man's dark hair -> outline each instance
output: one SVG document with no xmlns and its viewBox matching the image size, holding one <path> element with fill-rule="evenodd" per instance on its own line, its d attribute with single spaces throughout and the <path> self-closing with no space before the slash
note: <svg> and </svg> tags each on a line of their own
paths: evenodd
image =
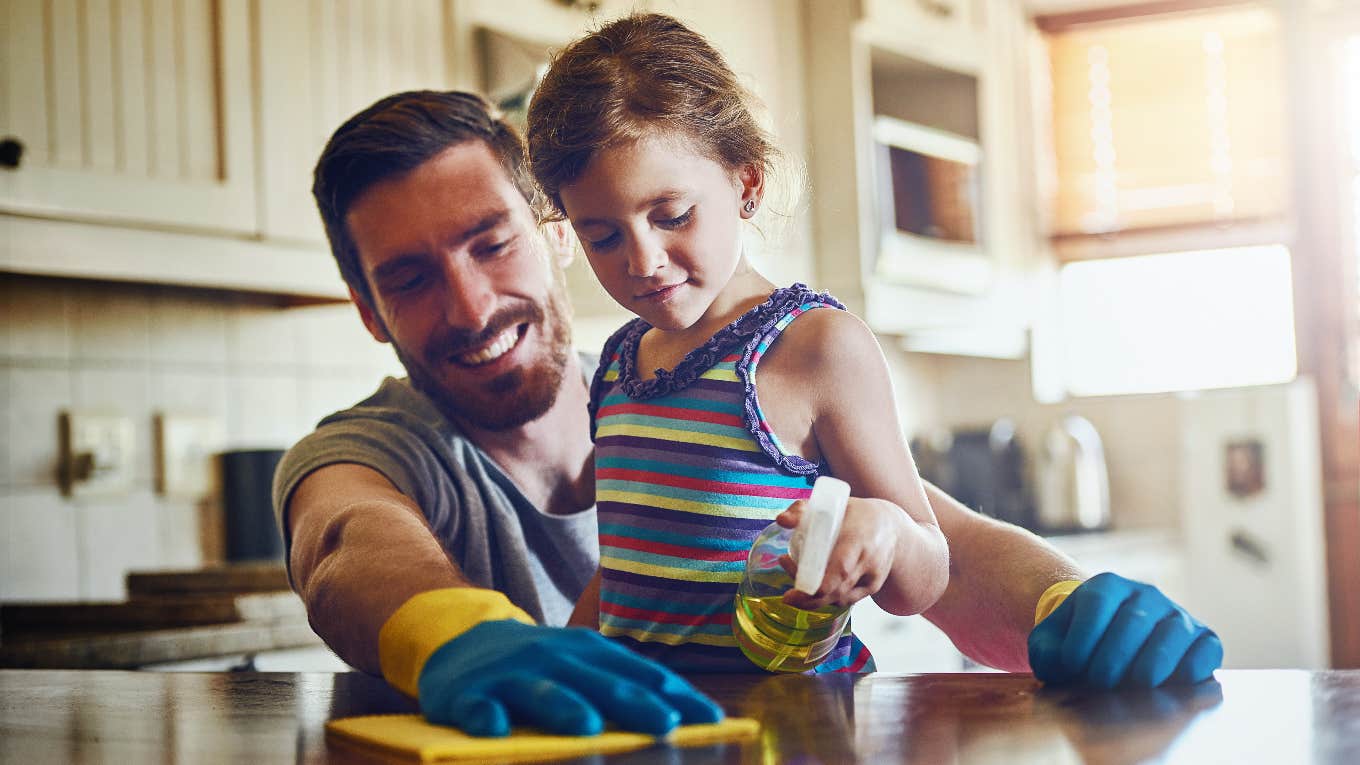
<svg viewBox="0 0 1360 765">
<path fill-rule="evenodd" d="M 482 97 L 469 92 L 408 91 L 383 98 L 346 121 L 331 137 L 316 164 L 312 191 L 325 227 L 331 248 L 345 282 L 368 303 L 372 304 L 372 294 L 359 261 L 358 252 L 344 220 L 354 202 L 374 185 L 410 172 L 449 147 L 470 140 L 481 140 L 492 151 L 537 216 L 541 205 L 528 167 L 522 138 Z"/>
</svg>

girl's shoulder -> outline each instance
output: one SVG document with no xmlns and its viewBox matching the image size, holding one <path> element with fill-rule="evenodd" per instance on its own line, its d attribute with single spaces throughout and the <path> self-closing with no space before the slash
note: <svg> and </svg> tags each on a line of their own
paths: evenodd
<svg viewBox="0 0 1360 765">
<path fill-rule="evenodd" d="M 805 307 L 797 316 L 797 320 L 789 323 L 782 333 L 780 343 L 797 356 L 821 358 L 826 356 L 839 357 L 847 352 L 856 353 L 868 346 L 877 347 L 877 340 L 865 322 L 847 310 L 809 310 Z M 843 308 L 838 302 L 821 304 L 828 307 Z"/>
<path fill-rule="evenodd" d="M 641 318 L 634 318 L 615 331 L 605 342 L 601 350 L 599 360 L 589 386 L 588 408 L 591 416 L 592 438 L 595 426 L 594 420 L 603 398 L 609 386 L 623 375 L 631 360 L 629 347 L 635 348 L 639 338 L 650 327 Z"/>
</svg>

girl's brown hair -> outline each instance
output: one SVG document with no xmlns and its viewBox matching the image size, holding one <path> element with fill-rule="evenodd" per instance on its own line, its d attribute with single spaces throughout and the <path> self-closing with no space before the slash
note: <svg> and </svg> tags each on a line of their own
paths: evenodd
<svg viewBox="0 0 1360 765">
<path fill-rule="evenodd" d="M 777 151 L 769 134 L 757 123 L 748 106 L 750 97 L 720 54 L 705 39 L 670 16 L 652 13 L 631 15 L 612 22 L 568 46 L 554 58 L 528 109 L 527 139 L 533 175 L 546 194 L 559 220 L 564 214 L 559 190 L 579 177 L 597 150 L 663 132 L 687 138 L 700 150 L 731 171 L 752 164 L 763 172 L 771 170 Z"/>
</svg>

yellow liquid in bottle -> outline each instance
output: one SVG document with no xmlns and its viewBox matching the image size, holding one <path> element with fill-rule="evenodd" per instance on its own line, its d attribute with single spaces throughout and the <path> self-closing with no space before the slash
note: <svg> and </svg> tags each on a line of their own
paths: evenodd
<svg viewBox="0 0 1360 765">
<path fill-rule="evenodd" d="M 736 597 L 734 629 L 741 650 L 755 664 L 768 671 L 805 672 L 820 663 L 834 646 L 845 626 L 845 609 L 828 607 L 814 611 L 803 610 L 786 605 L 780 596 L 754 597 L 738 593 Z"/>
</svg>

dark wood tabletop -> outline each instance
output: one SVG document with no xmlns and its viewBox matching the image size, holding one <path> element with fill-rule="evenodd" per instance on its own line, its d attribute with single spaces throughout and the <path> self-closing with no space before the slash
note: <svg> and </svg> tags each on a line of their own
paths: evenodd
<svg viewBox="0 0 1360 765">
<path fill-rule="evenodd" d="M 596 763 L 983 763 L 1042 762 L 1132 763 L 1152 760 L 1194 763 L 1360 763 L 1360 671 L 1219 671 L 1217 680 L 1192 688 L 1104 693 L 1046 689 L 1026 675 L 976 674 L 821 676 L 724 675 L 692 678 L 733 714 L 758 718 L 764 727 L 759 739 L 750 743 L 685 749 L 661 748 L 574 761 Z M 175 673 L 76 670 L 0 670 L 0 763 L 276 763 L 342 763 L 401 762 L 325 739 L 324 722 L 335 717 L 415 710 L 412 704 L 379 681 L 361 674 Z"/>
</svg>

